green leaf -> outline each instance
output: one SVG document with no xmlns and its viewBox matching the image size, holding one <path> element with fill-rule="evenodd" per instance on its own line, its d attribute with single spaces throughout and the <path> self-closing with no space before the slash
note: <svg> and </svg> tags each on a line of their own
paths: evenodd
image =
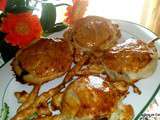
<svg viewBox="0 0 160 120">
<path fill-rule="evenodd" d="M 50 33 L 52 33 L 61 31 L 69 26 L 65 25 L 67 24 L 62 23 L 58 23 L 56 24 L 55 25 L 52 29 L 49 30 Z"/>
<path fill-rule="evenodd" d="M 24 1 L 24 0 L 21 1 L 21 0 L 19 0 L 19 2 L 16 0 L 8 0 L 7 3 L 7 7 L 11 7 L 16 6 L 22 4 L 22 1 Z M 16 4 L 16 2 L 17 2 L 17 3 Z"/>
<path fill-rule="evenodd" d="M 62 23 L 57 23 L 56 25 L 55 23 L 55 27 L 54 25 L 50 30 L 49 28 L 48 32 L 46 32 L 45 31 L 44 36 L 48 37 L 46 36 L 53 34 L 54 32 L 58 32 L 63 30 L 64 29 L 68 27 L 66 24 Z"/>
<path fill-rule="evenodd" d="M 13 0 L 17 6 L 25 6 L 26 5 L 25 0 Z"/>
<path fill-rule="evenodd" d="M 60 4 L 56 4 L 55 7 L 66 6 L 70 6 L 70 5 L 66 3 L 62 3 Z"/>
<path fill-rule="evenodd" d="M 8 0 L 7 3 L 7 9 L 15 7 L 18 7 L 25 6 L 25 0 Z"/>
<path fill-rule="evenodd" d="M 44 32 L 47 32 L 54 27 L 56 19 L 56 7 L 51 3 L 43 3 L 42 6 L 42 14 L 40 19 L 42 27 Z"/>
<path fill-rule="evenodd" d="M 5 102 L 1 110 L 0 120 L 8 120 L 9 111 L 9 107 Z"/>
<path fill-rule="evenodd" d="M 26 1 L 24 0 L 8 0 L 7 2 L 7 6 L 5 10 L 5 12 L 9 12 L 16 13 L 24 12 L 33 10 L 35 8 L 26 5 L 27 3 L 28 5 L 27 0 Z"/>
<path fill-rule="evenodd" d="M 34 120 L 38 117 L 38 113 L 36 112 L 34 112 L 34 113 L 26 118 L 26 120 Z"/>
<path fill-rule="evenodd" d="M 35 9 L 32 7 L 27 7 L 23 6 L 25 7 L 21 6 L 23 7 L 17 7 L 8 9 L 7 12 L 13 13 L 17 14 L 15 13 L 21 13 L 29 11 L 33 11 Z"/>
</svg>

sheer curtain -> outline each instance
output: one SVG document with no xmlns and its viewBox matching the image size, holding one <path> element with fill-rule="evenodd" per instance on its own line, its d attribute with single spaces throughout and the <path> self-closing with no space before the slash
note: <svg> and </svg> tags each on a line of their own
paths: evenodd
<svg viewBox="0 0 160 120">
<path fill-rule="evenodd" d="M 86 15 L 96 15 L 105 17 L 113 19 L 120 19 L 134 22 L 145 26 L 150 29 L 158 35 L 160 36 L 160 0 L 100 0 L 102 1 L 94 0 L 89 0 L 89 4 L 88 9 L 86 13 Z"/>
<path fill-rule="evenodd" d="M 102 16 L 111 19 L 119 19 L 134 22 L 139 24 L 141 20 L 141 16 L 143 8 L 143 5 L 145 0 L 89 0 L 89 4 L 88 8 L 86 12 L 86 15 L 93 15 Z"/>
<path fill-rule="evenodd" d="M 158 35 L 160 36 L 160 0 L 145 0 L 144 4 L 143 11 L 141 18 L 141 24 L 147 27 L 157 34 Z"/>
</svg>

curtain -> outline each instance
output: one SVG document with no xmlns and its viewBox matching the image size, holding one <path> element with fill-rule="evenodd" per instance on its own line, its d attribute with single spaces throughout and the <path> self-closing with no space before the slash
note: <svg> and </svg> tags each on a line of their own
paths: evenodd
<svg viewBox="0 0 160 120">
<path fill-rule="evenodd" d="M 152 30 L 154 32 L 159 36 L 160 36 L 160 0 L 144 0 L 144 4 L 143 13 L 141 19 L 141 24 Z"/>
</svg>

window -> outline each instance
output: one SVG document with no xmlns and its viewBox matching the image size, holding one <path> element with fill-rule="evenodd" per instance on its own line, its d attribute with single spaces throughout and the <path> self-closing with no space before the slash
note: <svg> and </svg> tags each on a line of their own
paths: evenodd
<svg viewBox="0 0 160 120">
<path fill-rule="evenodd" d="M 141 16 L 143 9 L 144 0 L 89 0 L 89 4 L 87 13 L 85 14 L 90 15 L 95 15 L 102 16 L 108 18 L 114 19 L 118 19 L 130 21 L 138 23 L 140 23 L 141 17 Z"/>
</svg>

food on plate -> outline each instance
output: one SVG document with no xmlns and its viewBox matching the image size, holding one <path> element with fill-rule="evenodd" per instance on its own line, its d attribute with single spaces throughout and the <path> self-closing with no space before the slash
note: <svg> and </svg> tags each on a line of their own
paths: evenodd
<svg viewBox="0 0 160 120">
<path fill-rule="evenodd" d="M 118 25 L 114 24 L 112 24 L 111 20 L 102 17 L 96 16 L 88 16 L 84 18 L 78 19 L 64 34 L 64 38 L 65 38 L 72 41 L 74 46 L 83 50 L 84 51 L 104 50 L 105 50 L 111 47 L 116 44 L 118 39 L 120 38 L 121 34 L 119 28 L 118 30 Z"/>
<path fill-rule="evenodd" d="M 48 100 L 55 95 L 58 94 L 63 87 L 63 85 L 59 85 L 55 88 L 51 88 L 51 89 L 47 91 L 42 93 L 41 95 L 37 96 L 31 104 L 24 109 L 19 111 L 17 111 L 16 115 L 12 118 L 10 119 L 13 120 L 24 120 L 29 119 L 27 118 L 35 114 L 37 115 L 35 116 L 40 116 L 51 115 L 51 112 L 48 105 Z"/>
<path fill-rule="evenodd" d="M 64 40 L 60 39 L 46 39 L 42 38 L 42 39 L 33 44 L 26 48 L 21 50 L 17 53 L 15 58 L 12 63 L 13 70 L 15 73 L 16 77 L 19 82 L 31 84 L 39 84 L 39 85 L 51 80 L 52 80 L 63 75 L 70 69 L 72 62 L 72 51 L 70 46 L 68 42 Z"/>
<path fill-rule="evenodd" d="M 123 43 L 122 44 L 118 44 L 110 50 L 104 54 L 103 58 L 103 62 L 105 66 L 105 68 L 109 71 L 114 71 L 122 75 L 122 74 L 128 77 L 128 80 L 137 80 L 141 79 L 146 78 L 151 75 L 152 75 L 156 68 L 158 61 L 158 53 L 154 43 L 145 43 L 144 41 L 140 40 L 128 39 L 130 40 L 127 40 Z"/>
<path fill-rule="evenodd" d="M 154 43 L 156 39 L 148 43 L 141 40 L 129 39 L 122 43 L 119 43 L 119 38 L 121 37 L 121 33 L 117 24 L 113 24 L 110 20 L 102 17 L 94 16 L 88 16 L 78 20 L 65 31 L 64 35 L 64 39 L 45 39 L 43 38 L 18 52 L 12 63 L 13 70 L 15 73 L 17 80 L 23 83 L 27 83 L 33 85 L 33 89 L 30 93 L 22 92 L 18 92 L 15 94 L 18 100 L 21 104 L 17 111 L 16 115 L 10 120 L 25 120 L 31 116 L 38 120 L 98 120 L 102 119 L 113 120 L 131 120 L 134 116 L 134 111 L 131 105 L 127 105 L 121 102 L 129 95 L 128 89 L 132 85 L 134 92 L 140 94 L 140 90 L 135 86 L 135 82 L 151 75 L 156 69 L 158 58 L 158 53 Z M 39 95 L 39 91 L 42 84 L 61 76 L 64 75 L 62 83 L 56 87 L 49 90 Z M 58 110 L 61 113 L 55 114 L 51 114 Z"/>
<path fill-rule="evenodd" d="M 77 63 L 81 57 L 83 60 L 83 55 L 86 54 L 91 54 L 91 53 L 99 56 L 101 55 L 99 51 L 103 51 L 108 49 L 115 45 L 120 37 L 121 37 L 121 34 L 117 24 L 113 24 L 111 21 L 111 20 L 101 17 L 97 16 L 88 16 L 78 20 L 71 26 L 65 31 L 64 36 L 65 39 L 71 41 L 71 43 L 74 49 L 74 59 Z"/>
<path fill-rule="evenodd" d="M 25 109 L 32 104 L 38 95 L 38 94 L 40 87 L 41 86 L 37 85 L 36 86 L 35 85 L 33 89 L 27 98 L 21 105 L 21 107 L 20 105 L 18 109 L 17 112 L 21 111 Z"/>
<path fill-rule="evenodd" d="M 126 120 L 130 120 L 132 119 L 134 114 L 133 109 L 131 105 L 128 105 L 122 104 L 122 100 L 127 96 L 129 87 L 127 83 L 124 81 L 119 82 L 115 81 L 113 84 L 113 82 L 109 83 L 109 77 L 105 76 L 88 76 L 84 77 L 80 77 L 76 80 L 71 82 L 64 90 L 64 85 L 60 85 L 45 92 L 38 96 L 29 99 L 27 98 L 28 104 L 29 102 L 28 106 L 23 109 L 19 109 L 16 115 L 10 120 L 24 120 L 33 115 L 36 113 L 36 119 L 39 120 L 60 120 L 64 119 L 65 120 L 74 119 L 81 120 L 85 119 L 89 120 L 98 119 L 106 119 L 113 120 L 114 117 L 115 118 L 127 118 Z M 31 93 L 33 96 L 33 94 L 38 95 L 37 90 L 40 88 L 37 86 L 35 86 Z M 54 110 L 60 110 L 61 113 L 58 115 L 52 115 L 52 111 L 56 111 Z M 119 119 L 114 119 L 114 120 L 118 120 Z"/>
<path fill-rule="evenodd" d="M 118 106 L 118 110 L 117 108 L 116 111 L 113 113 L 112 114 L 109 120 L 132 120 L 133 118 L 133 113 L 134 113 L 133 109 L 131 105 L 126 105 L 122 104 Z"/>
<path fill-rule="evenodd" d="M 29 93 L 27 91 L 23 90 L 24 91 L 16 92 L 15 91 L 15 96 L 17 99 L 18 103 L 24 103 L 28 97 L 29 95 Z"/>
<path fill-rule="evenodd" d="M 124 90 L 117 89 L 117 87 L 107 82 L 104 78 L 97 76 L 86 76 L 88 77 L 83 77 L 79 78 L 71 83 L 64 91 L 52 97 L 52 105 L 53 109 L 59 109 L 61 113 L 58 115 L 54 116 L 37 118 L 37 120 L 68 120 L 72 119 L 77 120 L 89 120 L 106 119 L 113 120 L 113 114 L 115 114 L 114 116 L 120 116 L 116 118 L 126 118 L 126 120 L 131 120 L 133 117 L 133 109 L 131 106 L 127 108 L 127 105 L 123 105 L 121 102 L 126 96 L 128 92 L 128 86 L 126 90 Z M 114 120 L 118 120 L 120 119 L 114 119 Z M 124 120 L 125 119 L 121 119 L 120 120 Z"/>
<path fill-rule="evenodd" d="M 97 63 L 96 64 L 97 61 L 93 59 L 92 59 L 90 64 L 89 64 L 87 69 L 82 72 L 84 74 L 86 70 L 86 73 L 89 72 L 88 74 L 96 74 L 105 73 L 105 72 L 113 79 L 120 77 L 120 78 L 130 82 L 133 83 L 141 79 L 146 78 L 154 73 L 155 70 L 158 62 L 158 53 L 156 48 L 154 44 L 154 42 L 147 43 L 141 40 L 131 39 L 129 39 L 124 42 L 119 44 L 117 44 L 104 53 L 101 59 L 98 58 L 98 60 L 101 60 Z"/>
<path fill-rule="evenodd" d="M 64 39 L 68 40 L 71 44 L 74 51 L 74 61 L 76 64 L 75 69 L 78 70 L 76 67 L 76 66 L 80 69 L 84 64 L 87 60 L 88 60 L 93 56 L 98 56 L 98 57 L 102 56 L 103 52 L 101 51 L 105 51 L 107 50 L 116 44 L 121 36 L 121 34 L 117 24 L 113 24 L 111 21 L 111 20 L 101 17 L 97 16 L 88 16 L 78 20 L 71 26 L 65 31 L 64 35 Z M 70 73 L 68 73 L 65 79 L 65 81 L 69 81 L 70 79 L 68 78 L 72 78 L 71 75 L 73 72 L 76 73 L 75 70 L 71 70 Z M 83 60 L 84 61 L 83 64 L 82 63 L 80 67 L 80 62 L 81 64 Z"/>
</svg>

